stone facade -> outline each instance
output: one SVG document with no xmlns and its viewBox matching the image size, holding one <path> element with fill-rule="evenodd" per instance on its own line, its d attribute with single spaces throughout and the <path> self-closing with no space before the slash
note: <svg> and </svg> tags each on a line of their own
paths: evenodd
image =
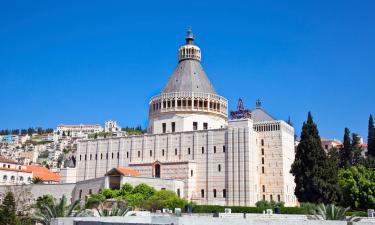
<svg viewBox="0 0 375 225">
<path fill-rule="evenodd" d="M 259 100 L 256 108 L 251 112 L 247 110 L 243 117 L 239 116 L 228 121 L 227 99 L 218 95 L 204 72 L 200 63 L 201 55 L 200 48 L 194 48 L 192 33 L 189 29 L 186 39 L 187 43 L 179 51 L 179 62 L 169 81 L 159 96 L 151 98 L 149 105 L 149 121 L 148 134 L 138 136 L 110 138 L 94 140 L 83 140 L 78 143 L 77 158 L 77 180 L 81 181 L 103 177 L 109 169 L 120 167 L 126 167 L 136 170 L 144 177 L 182 180 L 184 184 L 183 197 L 199 204 L 208 204 L 252 206 L 259 200 L 266 200 L 283 201 L 288 207 L 298 204 L 294 195 L 294 179 L 290 172 L 291 165 L 294 160 L 294 128 L 283 121 L 275 119 L 263 110 Z M 243 115 L 239 112 L 232 115 Z"/>
</svg>

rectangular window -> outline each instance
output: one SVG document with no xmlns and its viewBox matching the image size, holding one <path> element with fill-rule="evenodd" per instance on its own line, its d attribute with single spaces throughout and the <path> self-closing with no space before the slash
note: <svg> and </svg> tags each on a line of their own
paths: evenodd
<svg viewBox="0 0 375 225">
<path fill-rule="evenodd" d="M 172 122 L 171 124 L 172 128 L 172 132 L 175 132 L 175 122 Z"/>
<path fill-rule="evenodd" d="M 263 197 L 263 201 L 267 200 L 266 199 L 264 194 Z"/>
<path fill-rule="evenodd" d="M 127 152 L 127 158 L 129 158 L 129 152 Z"/>
<path fill-rule="evenodd" d="M 273 197 L 274 196 L 270 195 L 270 201 L 273 201 Z"/>
<path fill-rule="evenodd" d="M 150 150 L 150 157 L 152 157 L 152 150 Z"/>
<path fill-rule="evenodd" d="M 191 154 L 190 149 L 189 147 L 188 149 L 188 154 L 190 155 Z"/>
<path fill-rule="evenodd" d="M 261 154 L 264 155 L 264 148 L 261 149 Z"/>
<path fill-rule="evenodd" d="M 224 144 L 223 149 L 223 153 L 227 152 L 226 151 L 226 146 Z"/>
<path fill-rule="evenodd" d="M 180 189 L 177 189 L 177 195 L 180 199 Z"/>
<path fill-rule="evenodd" d="M 216 146 L 214 146 L 214 147 L 213 150 L 214 148 L 214 153 L 216 153 Z"/>
<path fill-rule="evenodd" d="M 194 132 L 196 130 L 198 130 L 198 123 L 197 122 L 193 122 L 193 128 Z"/>
<path fill-rule="evenodd" d="M 166 155 L 165 154 L 165 150 L 163 148 L 162 150 L 162 156 Z"/>
<path fill-rule="evenodd" d="M 264 164 L 264 157 L 262 157 L 262 164 Z"/>
<path fill-rule="evenodd" d="M 204 189 L 201 189 L 201 198 L 204 198 Z"/>
<path fill-rule="evenodd" d="M 140 156 L 140 151 L 138 151 L 138 159 Z"/>
<path fill-rule="evenodd" d="M 264 146 L 264 140 L 262 138 L 261 142 L 261 146 Z"/>
<path fill-rule="evenodd" d="M 162 133 L 166 133 L 166 123 L 162 123 Z"/>
<path fill-rule="evenodd" d="M 216 198 L 217 194 L 216 188 L 215 190 L 214 188 L 213 193 L 214 198 Z"/>
<path fill-rule="evenodd" d="M 223 198 L 226 198 L 226 189 L 223 189 Z"/>
<path fill-rule="evenodd" d="M 281 199 L 280 195 L 277 195 L 278 202 L 282 201 L 281 200 Z"/>
<path fill-rule="evenodd" d="M 92 154 L 90 154 L 90 160 L 92 160 Z"/>
<path fill-rule="evenodd" d="M 178 152 L 176 147 L 175 151 L 175 155 L 177 155 L 177 151 Z"/>
<path fill-rule="evenodd" d="M 97 160 L 97 154 L 95 154 L 95 160 Z"/>
<path fill-rule="evenodd" d="M 202 147 L 202 154 L 204 154 L 204 147 Z"/>
<path fill-rule="evenodd" d="M 265 170 L 263 166 L 262 168 L 262 174 L 266 173 L 265 172 Z"/>
<path fill-rule="evenodd" d="M 203 123 L 203 129 L 206 130 L 208 129 L 208 123 Z"/>
<path fill-rule="evenodd" d="M 265 192 L 265 185 L 262 185 L 262 191 Z"/>
</svg>

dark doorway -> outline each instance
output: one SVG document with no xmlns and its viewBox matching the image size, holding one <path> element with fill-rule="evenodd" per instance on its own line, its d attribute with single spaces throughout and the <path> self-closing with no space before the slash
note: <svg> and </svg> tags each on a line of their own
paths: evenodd
<svg viewBox="0 0 375 225">
<path fill-rule="evenodd" d="M 160 164 L 156 164 L 154 167 L 155 171 L 155 177 L 160 178 L 161 176 L 161 171 Z"/>
</svg>

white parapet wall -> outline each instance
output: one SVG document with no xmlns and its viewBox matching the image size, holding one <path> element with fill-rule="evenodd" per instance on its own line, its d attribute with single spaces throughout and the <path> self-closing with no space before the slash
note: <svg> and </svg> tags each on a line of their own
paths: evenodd
<svg viewBox="0 0 375 225">
<path fill-rule="evenodd" d="M 177 225 L 350 225 L 375 225 L 375 220 L 370 220 L 363 217 L 363 221 L 357 222 L 338 221 L 316 220 L 308 220 L 306 216 L 296 215 L 273 215 L 251 214 L 247 214 L 246 218 L 243 217 L 243 214 L 221 215 L 218 217 L 213 217 L 212 214 L 198 214 L 184 215 L 181 217 L 176 217 L 171 215 L 155 214 L 150 215 L 117 217 L 92 217 L 70 218 L 59 218 L 52 221 L 51 225 L 72 225 L 107 224 L 115 225 L 136 224 L 156 224 L 160 225 L 163 224 L 168 225 L 172 224 Z"/>
</svg>

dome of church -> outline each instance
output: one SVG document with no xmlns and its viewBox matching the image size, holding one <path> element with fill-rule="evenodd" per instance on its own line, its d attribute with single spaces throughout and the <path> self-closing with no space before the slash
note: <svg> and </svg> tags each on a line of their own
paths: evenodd
<svg viewBox="0 0 375 225">
<path fill-rule="evenodd" d="M 165 124 L 166 119 L 172 122 L 182 129 L 177 129 L 182 131 L 191 130 L 194 126 L 188 128 L 184 127 L 188 119 L 192 120 L 193 118 L 198 121 L 208 121 L 202 124 L 212 124 L 202 126 L 208 128 L 219 128 L 226 124 L 228 115 L 227 105 L 227 100 L 223 97 L 217 94 L 214 88 L 203 69 L 201 62 L 201 51 L 199 47 L 194 44 L 194 37 L 191 29 L 187 29 L 186 44 L 180 47 L 178 51 L 178 64 L 167 83 L 159 95 L 151 98 L 149 110 L 149 128 L 154 134 L 156 129 L 160 131 L 160 125 L 159 123 Z M 176 115 L 179 119 L 169 119 Z M 172 131 L 177 130 L 171 127 Z M 204 116 L 198 118 L 197 115 Z M 163 134 L 166 129 L 163 128 Z"/>
<path fill-rule="evenodd" d="M 189 28 L 187 32 L 186 41 L 186 45 L 184 45 L 179 48 L 178 55 L 179 62 L 176 68 L 162 92 L 162 93 L 183 92 L 196 92 L 216 94 L 216 92 L 213 86 L 209 80 L 200 63 L 201 57 L 201 53 L 200 48 L 193 43 L 194 37 L 191 29 Z"/>
</svg>

